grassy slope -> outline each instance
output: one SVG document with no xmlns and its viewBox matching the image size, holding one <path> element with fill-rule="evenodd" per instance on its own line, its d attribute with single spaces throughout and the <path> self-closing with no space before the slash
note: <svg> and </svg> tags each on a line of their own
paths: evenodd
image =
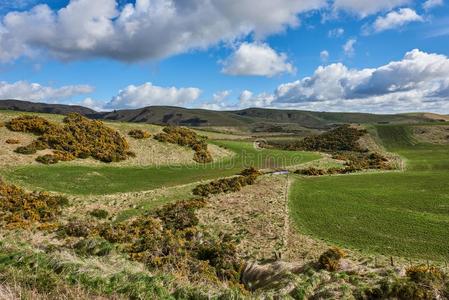
<svg viewBox="0 0 449 300">
<path fill-rule="evenodd" d="M 402 126 L 377 126 L 379 136 L 388 150 L 399 154 L 407 160 L 407 172 L 383 173 L 313 178 L 298 178 L 291 192 L 291 207 L 292 215 L 300 230 L 325 240 L 345 246 L 388 255 L 395 255 L 419 258 L 445 260 L 449 257 L 449 193 L 449 146 L 443 146 L 419 144 L 411 137 L 409 128 Z"/>
<path fill-rule="evenodd" d="M 252 143 L 237 141 L 218 141 L 214 143 L 225 147 L 237 153 L 232 159 L 206 165 L 172 166 L 142 168 L 134 167 L 114 167 L 110 166 L 96 167 L 85 167 L 60 165 L 46 166 L 30 166 L 2 171 L 7 179 L 26 187 L 73 194 L 108 194 L 149 190 L 162 187 L 174 186 L 202 180 L 216 178 L 235 174 L 245 167 L 254 166 L 259 168 L 278 167 L 300 164 L 319 158 L 318 154 L 312 153 L 283 151 L 277 150 L 255 150 Z"/>
</svg>

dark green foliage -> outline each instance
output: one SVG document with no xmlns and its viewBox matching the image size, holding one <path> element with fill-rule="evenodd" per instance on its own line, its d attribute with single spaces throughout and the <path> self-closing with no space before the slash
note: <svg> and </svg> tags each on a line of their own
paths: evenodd
<svg viewBox="0 0 449 300">
<path fill-rule="evenodd" d="M 342 250 L 336 247 L 329 249 L 320 256 L 318 262 L 320 268 L 329 271 L 335 271 L 339 270 L 340 266 L 340 260 L 346 256 L 346 253 Z"/>
<path fill-rule="evenodd" d="M 199 221 L 195 214 L 195 211 L 205 206 L 206 202 L 203 200 L 190 200 L 186 201 L 181 201 L 171 204 L 166 205 L 159 209 L 155 211 L 155 215 L 162 221 L 166 229 L 175 230 L 181 230 L 198 225 Z"/>
<path fill-rule="evenodd" d="M 8 139 L 4 142 L 7 144 L 14 144 L 12 145 L 16 144 L 20 144 L 20 141 L 17 139 Z"/>
<path fill-rule="evenodd" d="M 88 238 L 84 239 L 80 239 L 74 246 L 75 252 L 80 255 L 87 256 L 103 256 L 107 255 L 112 251 L 113 247 L 113 245 L 107 241 L 103 239 L 99 238 Z"/>
<path fill-rule="evenodd" d="M 73 247 L 85 255 L 101 255 L 112 248 L 103 241 L 117 245 L 117 249 L 128 254 L 131 259 L 144 263 L 149 269 L 170 272 L 174 270 L 194 280 L 199 280 L 217 284 L 221 279 L 231 284 L 238 284 L 240 273 L 243 263 L 238 257 L 234 241 L 229 236 L 216 237 L 198 227 L 198 220 L 195 214 L 197 210 L 205 205 L 205 200 L 189 200 L 167 205 L 151 213 L 124 222 L 114 223 L 95 224 L 78 221 L 72 222 L 61 227 L 60 231 L 63 235 L 83 238 Z"/>
<path fill-rule="evenodd" d="M 112 162 L 124 160 L 129 156 L 129 146 L 127 142 L 117 131 L 105 126 L 102 122 L 98 121 L 90 120 L 78 114 L 69 114 L 64 120 L 64 125 L 53 124 L 40 117 L 30 116 L 19 117 L 12 120 L 7 125 L 9 129 L 16 131 L 31 132 L 40 135 L 39 139 L 25 147 L 19 147 L 16 152 L 24 154 L 34 154 L 37 150 L 41 150 L 49 148 L 56 150 L 55 157 L 59 160 L 70 160 L 75 157 L 82 158 L 92 157 L 103 162 Z M 40 160 L 42 162 L 49 162 L 57 159 L 47 157 Z"/>
<path fill-rule="evenodd" d="M 146 139 L 152 136 L 151 135 L 149 132 L 148 132 L 144 130 L 139 129 L 135 129 L 128 132 L 128 135 L 136 139 Z"/>
<path fill-rule="evenodd" d="M 43 228 L 51 225 L 49 224 L 55 221 L 57 217 L 61 212 L 61 208 L 69 203 L 66 198 L 58 196 L 53 196 L 44 192 L 39 192 L 27 193 L 22 189 L 15 186 L 7 184 L 0 180 L 0 224 L 9 228 L 25 228 L 35 224 L 37 224 Z"/>
<path fill-rule="evenodd" d="M 36 161 L 41 163 L 44 164 L 50 165 L 51 164 L 55 164 L 59 162 L 59 160 L 55 155 L 47 154 L 45 155 L 36 157 Z"/>
<path fill-rule="evenodd" d="M 254 168 L 249 168 L 244 170 L 239 174 L 247 174 L 245 175 L 241 175 L 229 178 L 224 178 L 210 182 L 205 184 L 201 184 L 195 187 L 192 192 L 195 195 L 203 197 L 207 197 L 213 195 L 223 193 L 236 192 L 241 190 L 245 186 L 254 184 L 258 176 L 262 173 Z"/>
<path fill-rule="evenodd" d="M 163 132 L 154 136 L 155 139 L 159 141 L 168 143 L 177 144 L 181 146 L 187 146 L 191 148 L 195 151 L 194 158 L 193 158 L 196 162 L 203 163 L 208 163 L 213 161 L 212 157 L 207 148 L 206 137 L 197 135 L 194 131 L 187 128 L 181 127 L 164 127 Z"/>
<path fill-rule="evenodd" d="M 448 281 L 444 273 L 439 268 L 432 266 L 420 265 L 418 266 L 413 266 L 407 269 L 406 272 L 407 277 L 403 278 L 387 278 L 382 280 L 377 287 L 366 289 L 363 296 L 359 298 L 366 299 L 388 299 L 411 300 L 420 300 L 445 299 L 449 296 L 447 293 Z"/>
<path fill-rule="evenodd" d="M 302 140 L 286 144 L 284 143 L 279 145 L 273 144 L 271 145 L 287 150 L 293 150 L 314 151 L 327 152 L 350 151 L 354 151 L 358 152 L 362 151 L 358 143 L 358 139 L 367 133 L 366 130 L 362 130 L 352 127 L 349 125 L 343 125 L 320 135 L 308 136 Z"/>
<path fill-rule="evenodd" d="M 36 148 L 35 148 L 30 145 L 26 146 L 22 146 L 15 149 L 15 152 L 21 154 L 29 155 L 34 154 L 37 152 Z"/>
<path fill-rule="evenodd" d="M 105 219 L 107 218 L 109 214 L 106 210 L 102 209 L 95 209 L 89 212 L 90 215 L 98 219 Z"/>
</svg>

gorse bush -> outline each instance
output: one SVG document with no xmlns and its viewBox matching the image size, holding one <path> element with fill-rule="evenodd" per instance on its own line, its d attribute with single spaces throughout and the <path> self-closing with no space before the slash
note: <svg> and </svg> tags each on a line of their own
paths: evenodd
<svg viewBox="0 0 449 300">
<path fill-rule="evenodd" d="M 157 210 L 130 220 L 118 223 L 105 223 L 99 224 L 74 222 L 61 226 L 60 232 L 64 235 L 82 238 L 73 246 L 84 255 L 103 255 L 114 247 L 128 254 L 130 259 L 144 263 L 151 270 L 170 272 L 177 271 L 181 276 L 185 276 L 192 281 L 197 280 L 208 282 L 212 284 L 224 281 L 230 284 L 239 284 L 241 270 L 243 266 L 243 261 L 237 255 L 235 242 L 228 236 L 215 237 L 198 226 L 198 219 L 195 215 L 197 209 L 202 207 L 207 203 L 203 200 L 187 200 L 164 206 Z M 106 244 L 106 241 L 112 245 Z"/>
<path fill-rule="evenodd" d="M 206 142 L 207 138 L 206 137 L 197 135 L 194 131 L 187 128 L 181 127 L 174 127 L 164 127 L 163 132 L 154 136 L 155 139 L 159 141 L 168 143 L 177 144 L 181 146 L 186 146 L 192 148 L 195 152 L 193 159 L 197 162 L 202 163 L 208 163 L 213 161 L 212 157 L 207 147 L 208 147 Z"/>
<path fill-rule="evenodd" d="M 320 256 L 318 262 L 320 268 L 329 271 L 336 271 L 340 269 L 340 260 L 346 256 L 346 254 L 342 249 L 335 247 L 329 249 Z"/>
<path fill-rule="evenodd" d="M 241 175 L 229 178 L 225 178 L 216 180 L 205 184 L 201 184 L 195 187 L 192 192 L 195 195 L 203 197 L 207 197 L 213 195 L 223 193 L 236 192 L 241 190 L 245 186 L 254 184 L 258 176 L 262 175 L 260 172 L 252 168 L 243 171 L 242 174 L 248 174 L 246 175 Z"/>
<path fill-rule="evenodd" d="M 37 135 L 42 135 L 58 127 L 56 124 L 50 122 L 44 118 L 38 116 L 24 115 L 13 119 L 6 123 L 6 126 L 9 130 L 17 132 L 24 132 L 33 133 Z"/>
<path fill-rule="evenodd" d="M 144 130 L 139 129 L 135 129 L 128 132 L 128 135 L 136 139 L 146 139 L 151 137 L 151 134 L 148 132 Z"/>
<path fill-rule="evenodd" d="M 393 299 L 408 300 L 412 299 L 417 300 L 448 299 L 449 295 L 449 283 L 444 273 L 438 268 L 434 266 L 419 265 L 410 267 L 406 270 L 406 278 L 395 278 L 385 279 L 380 282 L 377 287 L 368 289 L 365 290 L 363 299 Z"/>
<path fill-rule="evenodd" d="M 308 136 L 301 140 L 289 143 L 275 144 L 277 143 L 270 143 L 270 145 L 287 150 L 317 151 L 324 152 L 351 151 L 359 152 L 362 151 L 358 142 L 361 137 L 368 133 L 366 130 L 362 130 L 352 127 L 349 125 L 343 125 L 319 135 Z"/>
<path fill-rule="evenodd" d="M 102 209 L 95 209 L 91 211 L 90 210 L 89 214 L 94 217 L 100 219 L 106 219 L 109 215 L 109 214 L 106 210 Z"/>
<path fill-rule="evenodd" d="M 47 154 L 45 155 L 36 157 L 36 161 L 41 163 L 44 164 L 50 165 L 51 164 L 55 164 L 59 162 L 59 160 L 55 155 Z"/>
<path fill-rule="evenodd" d="M 53 196 L 44 192 L 39 192 L 27 193 L 22 189 L 13 185 L 7 184 L 0 179 L 0 221 L 2 225 L 11 228 L 26 228 L 34 224 L 46 227 L 45 226 L 56 221 L 57 217 L 60 215 L 62 207 L 68 203 L 66 198 L 59 196 Z"/>
<path fill-rule="evenodd" d="M 129 151 L 129 146 L 126 140 L 116 131 L 106 126 L 100 121 L 90 120 L 78 114 L 69 114 L 64 120 L 64 125 L 53 124 L 43 118 L 34 116 L 24 116 L 13 119 L 7 123 L 7 127 L 11 130 L 15 131 L 30 132 L 40 135 L 38 139 L 29 145 L 24 147 L 17 148 L 16 152 L 24 154 L 34 154 L 37 150 L 50 149 L 57 150 L 52 158 L 48 157 L 41 159 L 42 162 L 54 160 L 70 160 L 74 158 L 86 158 L 90 157 L 105 162 L 114 162 L 123 160 L 132 155 Z"/>
<path fill-rule="evenodd" d="M 7 144 L 20 144 L 20 141 L 17 139 L 8 139 L 4 142 Z"/>
</svg>

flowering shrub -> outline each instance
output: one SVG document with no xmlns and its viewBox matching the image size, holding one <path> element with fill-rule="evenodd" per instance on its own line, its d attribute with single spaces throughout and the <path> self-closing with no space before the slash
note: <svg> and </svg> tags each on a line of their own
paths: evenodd
<svg viewBox="0 0 449 300">
<path fill-rule="evenodd" d="M 207 148 L 206 137 L 201 136 L 197 135 L 194 131 L 187 128 L 181 127 L 164 127 L 163 132 L 154 136 L 155 139 L 159 141 L 168 143 L 177 144 L 181 146 L 187 146 L 191 148 L 195 151 L 194 158 L 193 158 L 196 162 L 203 163 L 208 163 L 213 161 L 212 157 L 210 153 Z"/>
</svg>

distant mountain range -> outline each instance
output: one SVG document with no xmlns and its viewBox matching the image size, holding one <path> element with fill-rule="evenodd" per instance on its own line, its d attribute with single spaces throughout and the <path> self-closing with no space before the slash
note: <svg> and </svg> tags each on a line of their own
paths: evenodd
<svg viewBox="0 0 449 300">
<path fill-rule="evenodd" d="M 0 109 L 30 112 L 58 114 L 67 114 L 73 112 L 95 119 L 166 125 L 178 125 L 200 127 L 245 127 L 255 131 L 282 131 L 286 128 L 293 131 L 303 128 L 314 129 L 324 129 L 341 123 L 411 123 L 440 120 L 440 121 L 449 120 L 449 116 L 443 115 L 420 113 L 387 115 L 360 113 L 315 112 L 309 111 L 254 108 L 232 111 L 215 111 L 200 109 L 191 109 L 167 106 L 154 106 L 129 110 L 116 110 L 108 112 L 98 112 L 85 107 L 56 104 L 49 104 L 15 100 L 0 100 Z"/>
</svg>

